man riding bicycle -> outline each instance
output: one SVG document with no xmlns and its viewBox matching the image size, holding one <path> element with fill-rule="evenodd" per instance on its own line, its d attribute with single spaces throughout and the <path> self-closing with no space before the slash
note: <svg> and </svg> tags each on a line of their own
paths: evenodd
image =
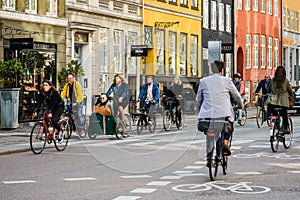
<svg viewBox="0 0 300 200">
<path fill-rule="evenodd" d="M 153 77 L 152 76 L 148 76 L 146 80 L 146 84 L 144 84 L 142 88 L 138 97 L 138 101 L 142 101 L 140 102 L 145 105 L 142 105 L 141 108 L 146 109 L 143 111 L 145 111 L 149 109 L 149 113 L 148 124 L 152 124 L 153 114 L 154 116 L 154 110 L 156 105 L 159 101 L 160 93 L 159 88 L 157 83 L 153 81 Z"/>
<path fill-rule="evenodd" d="M 200 108 L 198 118 L 201 119 L 210 120 L 211 123 L 215 120 L 220 120 L 220 119 L 224 121 L 228 119 L 231 125 L 231 131 L 224 133 L 224 137 L 223 150 L 227 155 L 231 154 L 229 141 L 232 133 L 234 117 L 233 109 L 231 104 L 230 97 L 231 95 L 241 109 L 243 107 L 243 103 L 242 98 L 240 94 L 234 85 L 231 79 L 226 77 L 222 76 L 223 66 L 224 68 L 224 63 L 220 61 L 215 61 L 211 65 L 213 75 L 200 79 L 200 82 L 196 98 L 196 101 L 199 102 Z M 207 156 L 207 167 L 211 166 L 211 161 L 214 148 L 214 139 L 213 141 L 209 135 L 208 137 L 207 131 L 203 133 L 205 133 L 207 142 L 206 150 Z M 220 133 L 224 127 L 222 126 L 213 128 L 217 128 L 216 133 Z"/>
<path fill-rule="evenodd" d="M 265 105 L 263 105 L 266 100 L 268 96 L 268 89 L 271 82 L 270 76 L 267 72 L 264 79 L 260 81 L 255 91 L 256 96 L 258 94 L 261 89 L 262 93 L 262 94 L 260 102 L 260 106 L 261 108 Z"/>
</svg>

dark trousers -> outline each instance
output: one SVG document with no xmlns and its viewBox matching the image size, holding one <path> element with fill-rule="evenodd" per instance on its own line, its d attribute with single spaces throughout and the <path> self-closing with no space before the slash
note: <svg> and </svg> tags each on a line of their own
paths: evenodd
<svg viewBox="0 0 300 200">
<path fill-rule="evenodd" d="M 52 113 L 52 116 L 51 121 L 55 129 L 59 132 L 61 129 L 60 125 L 58 123 L 62 114 L 64 110 L 64 105 L 60 105 L 62 106 L 57 107 L 55 111 L 55 112 Z"/>
</svg>

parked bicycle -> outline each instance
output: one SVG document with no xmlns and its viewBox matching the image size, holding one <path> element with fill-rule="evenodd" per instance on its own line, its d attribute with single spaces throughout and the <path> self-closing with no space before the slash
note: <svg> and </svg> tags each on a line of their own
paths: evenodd
<svg viewBox="0 0 300 200">
<path fill-rule="evenodd" d="M 281 115 L 280 114 L 281 108 L 274 108 L 273 110 L 275 113 L 275 115 L 272 114 L 270 117 L 270 125 L 269 129 L 270 135 L 270 140 L 271 148 L 273 152 L 278 152 L 279 142 L 282 142 L 285 149 L 288 149 L 291 145 L 293 138 L 293 123 L 291 117 L 288 116 L 288 122 L 289 132 L 288 134 L 283 132 L 283 119 Z"/>
<path fill-rule="evenodd" d="M 88 97 L 84 96 L 83 105 L 82 104 L 83 108 L 82 110 L 85 112 L 83 113 L 84 117 L 84 123 L 83 127 L 80 127 L 79 125 L 79 121 L 77 111 L 73 110 L 72 106 L 72 102 L 67 102 L 65 106 L 65 109 L 63 115 L 64 116 L 68 118 L 69 126 L 70 127 L 69 138 L 71 137 L 73 131 L 77 131 L 77 133 L 81 138 L 85 138 L 87 134 L 87 127 L 86 110 L 86 104 L 87 98 Z"/>
<path fill-rule="evenodd" d="M 270 125 L 270 118 L 269 118 L 265 104 L 265 100 L 268 95 L 263 95 L 265 94 L 261 95 L 260 101 L 263 101 L 258 105 L 256 105 L 257 110 L 256 117 L 256 122 L 258 127 L 261 128 L 263 127 L 263 123 L 266 121 L 269 127 Z"/>
<path fill-rule="evenodd" d="M 218 167 L 222 165 L 223 173 L 225 176 L 227 173 L 228 159 L 228 155 L 223 152 L 222 143 L 223 145 L 224 139 L 224 135 L 225 131 L 231 131 L 231 126 L 230 122 L 222 120 L 211 120 L 210 123 L 210 127 L 207 132 L 207 140 L 212 140 L 216 141 L 214 149 L 216 150 L 212 152 L 211 159 L 211 164 L 208 166 L 209 170 L 209 176 L 212 182 L 213 181 L 215 180 L 218 173 Z M 221 134 L 217 132 L 217 128 L 214 127 L 223 127 Z M 229 146 L 231 146 L 231 143 L 232 135 L 229 142 Z"/>
<path fill-rule="evenodd" d="M 31 132 L 30 139 L 30 145 L 31 149 L 34 154 L 39 154 L 44 150 L 46 143 L 51 144 L 53 141 L 55 148 L 59 151 L 63 151 L 67 147 L 69 138 L 69 133 L 70 129 L 68 120 L 66 118 L 62 118 L 59 122 L 60 125 L 62 129 L 63 133 L 62 139 L 59 142 L 58 137 L 58 133 L 56 133 L 55 129 L 52 124 L 51 119 L 48 115 L 48 111 L 44 110 L 42 117 L 33 127 Z"/>
<path fill-rule="evenodd" d="M 238 124 L 241 126 L 244 126 L 246 124 L 247 118 L 247 110 L 246 106 L 245 102 L 246 104 L 246 100 L 245 98 L 243 103 L 244 105 L 242 109 L 241 108 L 242 113 L 242 117 L 241 120 L 238 120 Z M 235 117 L 235 121 L 237 120 L 238 116 L 239 112 L 238 114 L 240 108 L 236 105 L 234 105 L 233 108 Z"/>
<path fill-rule="evenodd" d="M 175 98 L 171 97 L 168 97 L 164 96 L 162 100 L 163 102 L 163 109 L 164 107 L 163 116 L 163 126 L 166 131 L 169 131 L 171 127 L 172 124 L 175 124 L 178 129 L 180 130 L 183 128 L 184 124 L 184 115 L 182 110 L 180 111 L 181 113 L 181 119 L 180 121 L 177 115 L 176 108 Z"/>
<path fill-rule="evenodd" d="M 132 113 L 133 119 L 133 124 L 137 126 L 137 134 L 139 135 L 141 134 L 143 129 L 148 129 L 150 133 L 153 133 L 155 131 L 156 127 L 156 117 L 155 112 L 151 124 L 148 124 L 149 114 L 149 108 L 147 109 L 144 101 L 141 101 L 140 103 L 140 107 L 139 112 Z M 134 104 L 137 110 L 137 102 L 134 102 Z"/>
</svg>

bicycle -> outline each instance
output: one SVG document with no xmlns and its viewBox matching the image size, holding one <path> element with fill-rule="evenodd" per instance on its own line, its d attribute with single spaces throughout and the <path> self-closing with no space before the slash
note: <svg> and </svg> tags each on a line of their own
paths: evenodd
<svg viewBox="0 0 300 200">
<path fill-rule="evenodd" d="M 163 126 L 166 131 L 169 131 L 171 127 L 172 124 L 176 124 L 176 127 L 180 130 L 183 128 L 184 124 L 184 117 L 182 109 L 181 112 L 181 121 L 179 121 L 176 110 L 176 107 L 175 98 L 171 97 L 163 97 L 163 109 L 164 107 L 163 116 Z"/>
<path fill-rule="evenodd" d="M 246 103 L 246 99 L 244 99 L 243 104 L 244 105 L 242 109 L 241 108 L 242 112 L 242 116 L 241 120 L 238 121 L 238 123 L 240 126 L 244 126 L 246 124 L 247 118 L 247 111 L 245 103 Z M 236 105 L 233 106 L 233 107 L 235 119 L 235 121 L 237 120 L 239 113 L 238 113 L 240 108 Z"/>
<path fill-rule="evenodd" d="M 212 149 L 216 152 L 212 151 L 211 160 L 211 164 L 208 166 L 209 170 L 209 176 L 211 181 L 215 181 L 218 171 L 218 165 L 222 166 L 223 170 L 223 175 L 227 175 L 228 159 L 228 155 L 226 155 L 223 151 L 222 145 L 224 141 L 224 133 L 232 130 L 232 128 L 230 122 L 222 120 L 212 120 L 208 123 L 210 123 L 210 127 L 206 133 L 207 135 L 207 140 L 211 140 L 215 141 L 216 139 L 215 148 Z M 221 138 L 220 136 L 217 132 L 221 127 Z M 232 135 L 229 142 L 229 146 L 231 143 Z"/>
<path fill-rule="evenodd" d="M 60 119 L 59 123 L 63 131 L 63 136 L 61 141 L 58 141 L 58 135 L 55 134 L 55 129 L 52 124 L 47 110 L 46 109 L 43 113 L 42 117 L 33 127 L 31 131 L 30 140 L 30 145 L 31 149 L 34 154 L 39 154 L 44 150 L 46 143 L 51 144 L 53 141 L 55 148 L 59 151 L 63 151 L 67 147 L 69 138 L 69 133 L 70 129 L 68 120 L 65 118 Z"/>
<path fill-rule="evenodd" d="M 146 101 L 145 103 L 143 99 L 143 101 L 141 101 L 140 112 L 138 112 L 132 113 L 133 119 L 133 124 L 137 126 L 137 133 L 139 136 L 142 132 L 142 130 L 148 128 L 149 132 L 152 133 L 155 131 L 156 127 L 156 118 L 155 111 L 153 115 L 152 123 L 148 124 L 149 116 L 149 106 L 147 110 L 146 109 Z M 137 102 L 134 102 L 135 107 L 137 108 Z"/>
<path fill-rule="evenodd" d="M 84 126 L 82 127 L 80 127 L 78 121 L 79 121 L 77 113 L 77 111 L 73 111 L 72 106 L 72 102 L 70 102 L 70 101 L 66 103 L 65 108 L 63 115 L 63 116 L 68 117 L 68 120 L 70 128 L 69 138 L 70 140 L 73 131 L 77 131 L 75 130 L 78 129 L 77 132 L 80 138 L 85 138 L 87 134 L 86 111 L 86 102 L 87 98 L 88 97 L 84 96 L 83 105 L 81 106 L 85 107 L 84 120 Z M 77 105 L 80 106 L 82 105 Z"/>
<path fill-rule="evenodd" d="M 289 129 L 289 133 L 288 134 L 284 134 L 283 129 L 283 120 L 281 115 L 280 114 L 281 108 L 273 108 L 273 112 L 274 110 L 276 113 L 274 116 L 273 113 L 270 117 L 270 125 L 269 129 L 270 135 L 270 140 L 271 148 L 273 152 L 278 152 L 279 142 L 282 142 L 285 149 L 288 149 L 291 145 L 293 138 L 293 123 L 291 117 L 288 116 L 288 120 L 289 126 L 288 124 Z"/>
<path fill-rule="evenodd" d="M 268 115 L 267 111 L 265 107 L 265 100 L 268 95 L 264 94 L 262 95 L 261 96 L 261 101 L 263 101 L 262 104 L 256 105 L 257 110 L 256 117 L 256 121 L 258 128 L 262 128 L 263 126 L 263 124 L 266 120 L 269 127 L 270 125 L 270 119 Z M 259 105 L 263 105 L 262 107 Z"/>
</svg>

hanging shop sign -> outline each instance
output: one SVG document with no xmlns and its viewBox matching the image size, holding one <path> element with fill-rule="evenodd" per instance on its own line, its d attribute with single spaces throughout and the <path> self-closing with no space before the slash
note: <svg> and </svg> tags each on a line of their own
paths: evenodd
<svg viewBox="0 0 300 200">
<path fill-rule="evenodd" d="M 136 57 L 147 56 L 148 52 L 148 49 L 147 45 L 131 45 L 131 55 L 132 57 Z"/>
<path fill-rule="evenodd" d="M 10 40 L 10 49 L 13 50 L 31 49 L 33 49 L 33 38 L 13 38 L 11 39 Z"/>
</svg>

